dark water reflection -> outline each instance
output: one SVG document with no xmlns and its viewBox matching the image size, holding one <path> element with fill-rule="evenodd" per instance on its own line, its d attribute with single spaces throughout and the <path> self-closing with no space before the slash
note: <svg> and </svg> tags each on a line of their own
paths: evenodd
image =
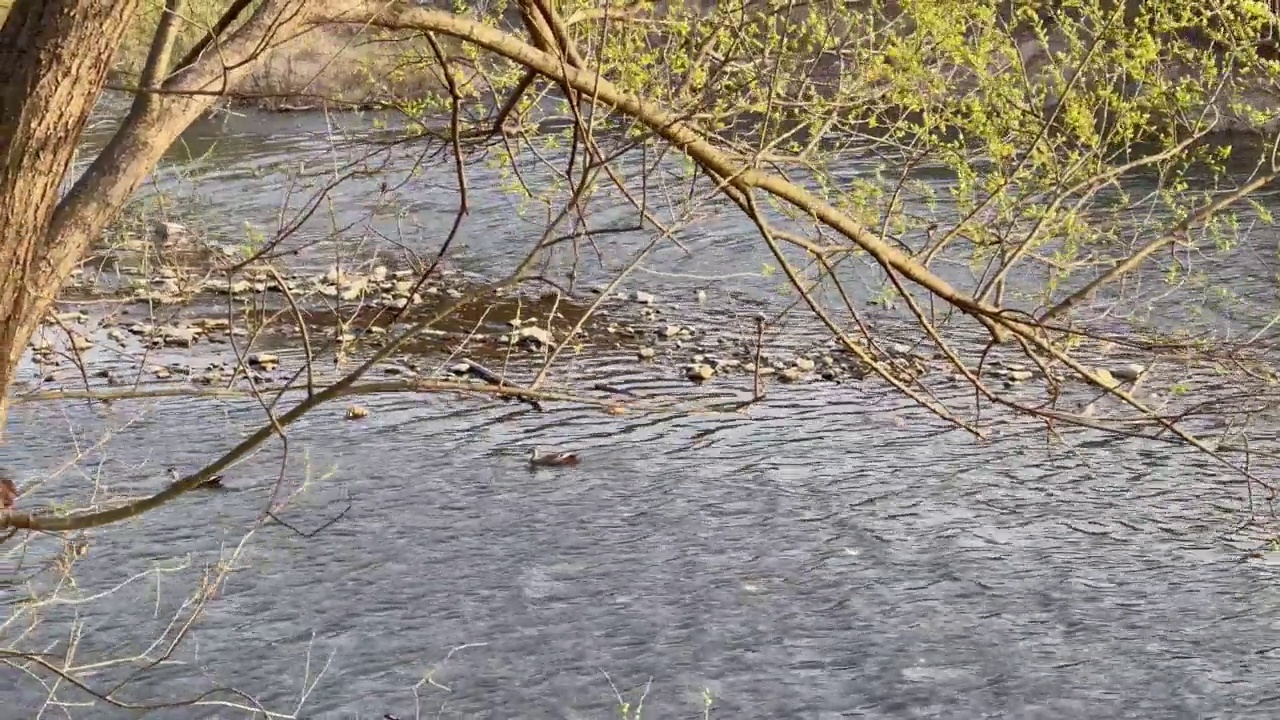
<svg viewBox="0 0 1280 720">
<path fill-rule="evenodd" d="M 347 516 L 311 539 L 271 525 L 254 535 L 227 585 L 177 656 L 184 664 L 144 672 L 130 701 L 173 700 L 215 685 L 231 685 L 284 712 L 328 658 L 333 662 L 305 705 L 303 717 L 414 717 L 414 687 L 428 674 L 440 687 L 421 685 L 422 713 L 456 717 L 608 717 L 618 714 L 610 678 L 634 709 L 646 689 L 645 717 L 700 717 L 710 696 L 712 717 L 1271 718 L 1280 712 L 1274 614 L 1280 598 L 1269 564 L 1241 562 L 1241 545 L 1223 538 L 1241 519 L 1244 495 L 1202 457 L 1167 447 L 1078 436 L 1073 446 L 1046 446 L 1042 430 L 1011 425 L 989 445 L 942 429 L 881 388 L 779 388 L 749 417 L 712 414 L 611 417 L 579 409 L 543 413 L 442 397 L 370 397 L 371 418 L 347 424 L 336 406 L 292 428 L 286 477 L 315 483 L 286 516 L 303 531 L 320 525 L 351 502 Z M 235 492 L 187 498 L 150 516 L 97 534 L 78 578 L 86 594 L 112 587 L 130 574 L 189 558 L 191 569 L 136 583 L 92 605 L 58 608 L 28 644 L 65 637 L 73 611 L 84 624 L 83 661 L 141 651 L 159 633 L 206 566 L 230 555 L 265 502 L 282 456 L 277 445 L 227 475 Z M 96 441 L 105 428 L 130 425 L 29 502 L 86 497 L 97 475 L 119 493 L 154 490 L 167 463 L 194 467 L 230 447 L 260 420 L 260 410 L 232 403 L 174 401 L 152 406 L 118 403 L 109 412 L 74 404 L 17 406 L 2 459 L 32 481 Z M 261 190 L 280 180 L 272 168 L 322 141 L 296 139 L 313 120 L 276 118 L 252 135 L 219 135 L 209 181 L 227 233 L 245 218 L 267 223 L 273 210 Z M 758 278 L 722 282 L 741 298 L 775 302 L 776 286 L 759 278 L 762 249 L 739 219 L 722 214 L 701 223 L 692 256 L 667 246 L 651 264 L 651 283 L 674 296 L 708 283 L 688 275 L 754 272 Z M 513 220 L 512 201 L 491 183 L 477 183 L 465 241 L 476 269 L 493 272 L 524 228 Z M 446 168 L 425 173 L 410 201 L 416 234 L 430 247 L 447 229 L 453 202 Z M 679 394 L 683 385 L 603 358 L 575 363 L 574 372 L 624 386 Z M 32 680 L 0 672 L 1 717 L 30 717 L 43 697 Z M 580 467 L 531 474 L 522 459 L 530 444 L 581 449 Z M 1271 275 L 1241 271 L 1237 286 L 1263 298 Z M 368 213 L 368 188 L 352 187 L 342 212 Z M 170 711 L 172 717 L 241 717 L 224 707 Z M 702 395 L 741 392 L 711 385 Z M 92 717 L 128 716 L 97 708 Z M 639 232 L 622 247 L 648 242 Z"/>
</svg>

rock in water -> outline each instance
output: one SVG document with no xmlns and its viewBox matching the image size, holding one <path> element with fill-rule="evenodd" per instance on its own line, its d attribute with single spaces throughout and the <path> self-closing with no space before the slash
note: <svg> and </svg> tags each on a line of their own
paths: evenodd
<svg viewBox="0 0 1280 720">
<path fill-rule="evenodd" d="M 715 375 L 715 370 L 707 364 L 696 364 L 689 367 L 687 373 L 687 377 L 691 380 L 697 382 L 702 382 L 710 379 Z"/>
</svg>

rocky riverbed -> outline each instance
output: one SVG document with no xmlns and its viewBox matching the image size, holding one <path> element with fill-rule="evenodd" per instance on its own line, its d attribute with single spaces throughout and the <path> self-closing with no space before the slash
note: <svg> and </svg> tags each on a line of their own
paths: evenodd
<svg viewBox="0 0 1280 720">
<path fill-rule="evenodd" d="M 95 253 L 70 282 L 58 307 L 32 342 L 32 380 L 45 391 L 75 387 L 191 384 L 213 388 L 248 383 L 274 387 L 297 379 L 309 355 L 317 372 L 342 370 L 448 304 L 480 292 L 480 297 L 446 320 L 413 336 L 377 372 L 413 378 L 466 378 L 479 384 L 501 379 L 518 383 L 555 354 L 559 363 L 582 353 L 624 355 L 661 378 L 681 377 L 694 385 L 721 383 L 757 390 L 772 382 L 790 385 L 879 382 L 871 366 L 821 329 L 792 318 L 779 324 L 755 307 L 738 306 L 700 290 L 690 297 L 666 297 L 656 288 L 619 290 L 598 286 L 572 296 L 538 286 L 485 291 L 485 280 L 443 263 L 423 281 L 421 267 L 390 257 L 365 258 L 316 272 L 263 263 L 240 264 L 236 250 L 206 243 L 178 224 L 157 224 L 153 238 L 118 244 Z M 955 386 L 968 382 L 937 349 L 890 340 L 860 347 L 886 372 L 906 385 Z M 1045 380 L 1039 368 L 1009 349 L 974 358 L 971 369 L 1006 390 Z M 1133 359 L 1097 357 L 1096 368 L 1105 381 L 1134 384 L 1147 375 L 1147 366 Z M 560 385 L 573 386 L 572 370 L 553 376 Z"/>
</svg>

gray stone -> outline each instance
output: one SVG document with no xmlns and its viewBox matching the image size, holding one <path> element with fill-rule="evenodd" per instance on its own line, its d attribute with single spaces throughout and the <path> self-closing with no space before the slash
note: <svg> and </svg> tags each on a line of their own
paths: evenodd
<svg viewBox="0 0 1280 720">
<path fill-rule="evenodd" d="M 77 312 L 70 312 L 58 313 L 54 316 L 58 322 L 73 324 L 86 322 L 89 319 L 86 313 L 75 311 Z"/>
<path fill-rule="evenodd" d="M 170 326 L 164 326 L 159 329 L 160 337 L 165 345 L 184 347 L 189 347 L 196 343 L 199 333 L 195 328 L 182 328 Z"/>
<path fill-rule="evenodd" d="M 635 291 L 632 298 L 635 302 L 646 305 L 652 305 L 656 300 L 655 296 L 649 293 L 641 291 Z"/>
<path fill-rule="evenodd" d="M 1136 363 L 1132 363 L 1111 368 L 1110 371 L 1113 376 L 1119 380 L 1124 381 L 1135 381 L 1147 370 L 1144 366 Z"/>
</svg>

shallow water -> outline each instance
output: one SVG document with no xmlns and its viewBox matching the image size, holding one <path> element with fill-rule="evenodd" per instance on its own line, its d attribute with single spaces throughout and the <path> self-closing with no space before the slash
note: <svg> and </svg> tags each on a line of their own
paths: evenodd
<svg viewBox="0 0 1280 720">
<path fill-rule="evenodd" d="M 304 706 L 302 717 L 414 717 L 417 685 L 421 713 L 451 717 L 606 717 L 618 714 L 616 691 L 647 717 L 700 717 L 710 697 L 712 717 L 1273 718 L 1280 709 L 1275 573 L 1267 562 L 1242 562 L 1244 544 L 1233 539 L 1246 498 L 1207 458 L 1174 448 L 1075 434 L 1067 446 L 1047 444 L 1042 428 L 996 419 L 996 438 L 987 445 L 945 428 L 876 384 L 776 388 L 749 416 L 708 413 L 610 417 L 594 411 L 555 409 L 548 413 L 441 396 L 387 396 L 362 400 L 372 415 L 358 424 L 341 421 L 342 405 L 318 412 L 290 429 L 285 484 L 314 483 L 284 515 L 304 533 L 351 507 L 341 519 L 309 538 L 273 524 L 258 532 L 226 586 L 175 656 L 185 664 L 145 670 L 122 696 L 133 702 L 170 700 L 231 685 L 277 711 L 290 711 L 318 668 L 332 661 Z M 95 535 L 77 579 L 86 594 L 112 587 L 128 575 L 189 556 L 192 570 L 137 582 L 89 606 L 57 608 L 24 646 L 64 640 L 73 609 L 84 624 L 81 658 L 116 657 L 146 648 L 197 583 L 199 571 L 229 553 L 266 503 L 284 454 L 278 444 L 227 474 L 231 493 L 190 496 L 156 513 Z M 94 408 L 72 403 L 17 405 L 2 458 L 30 483 L 112 431 L 110 441 L 30 498 L 33 503 L 86 496 L 96 476 L 117 492 L 142 493 L 159 486 L 165 464 L 193 468 L 231 447 L 261 421 L 261 410 L 247 404 L 188 400 Z M 245 157 L 266 167 L 299 151 L 286 126 L 314 120 L 277 118 L 252 142 L 219 141 L 216 201 L 227 219 L 269 214 Z M 693 274 L 759 267 L 751 228 L 726 215 L 710 227 L 692 258 L 670 249 L 652 262 L 662 272 Z M 502 255 L 502 231 L 514 235 L 510 204 L 490 185 L 478 190 L 467 238 L 476 270 Z M 686 382 L 658 380 L 628 359 L 599 357 L 573 360 L 572 373 L 648 394 L 686 395 Z M 37 684 L 11 670 L 0 673 L 1 717 L 29 717 L 43 699 Z M 530 472 L 522 459 L 528 444 L 581 449 L 580 467 Z M 450 197 L 421 190 L 414 196 L 423 233 L 449 222 Z M 721 282 L 748 301 L 773 302 L 768 282 Z M 697 396 L 741 399 L 750 389 L 728 382 L 706 386 Z M 211 705 L 156 714 L 169 717 L 243 717 Z M 663 277 L 652 282 L 678 298 L 701 281 Z M 127 716 L 127 711 L 72 710 L 95 717 Z M 110 670 L 92 678 L 102 688 L 120 676 Z M 1261 294 L 1270 279 L 1245 275 Z"/>
</svg>

